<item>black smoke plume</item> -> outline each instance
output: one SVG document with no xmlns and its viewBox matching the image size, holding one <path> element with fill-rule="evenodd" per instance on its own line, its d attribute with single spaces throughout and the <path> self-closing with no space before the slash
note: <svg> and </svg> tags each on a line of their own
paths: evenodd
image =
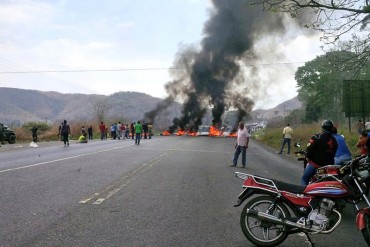
<svg viewBox="0 0 370 247">
<path fill-rule="evenodd" d="M 192 47 L 182 48 L 178 53 L 171 74 L 174 79 L 165 86 L 169 97 L 155 109 L 144 116 L 153 122 L 157 112 L 162 110 L 176 99 L 183 101 L 182 114 L 180 118 L 175 118 L 169 130 L 173 133 L 178 128 L 190 128 L 197 130 L 208 108 L 212 108 L 213 124 L 221 124 L 223 113 L 227 110 L 233 109 L 238 111 L 238 122 L 252 110 L 254 103 L 250 96 L 250 92 L 258 89 L 258 82 L 246 77 L 246 63 L 251 63 L 258 57 L 254 51 L 255 42 L 269 36 L 278 34 L 285 31 L 282 15 L 263 12 L 260 7 L 251 7 L 246 0 L 212 0 L 214 7 L 210 13 L 210 17 L 203 28 L 204 37 L 202 41 L 200 51 Z M 253 69 L 248 72 L 253 74 Z"/>
</svg>

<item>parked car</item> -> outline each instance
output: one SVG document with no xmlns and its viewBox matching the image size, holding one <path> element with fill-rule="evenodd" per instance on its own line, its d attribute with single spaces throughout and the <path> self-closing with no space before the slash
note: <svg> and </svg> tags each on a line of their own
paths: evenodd
<svg viewBox="0 0 370 247">
<path fill-rule="evenodd" d="M 1 127 L 0 135 L 2 132 L 3 137 L 3 141 L 7 141 L 10 144 L 14 144 L 16 140 L 16 136 L 14 131 L 9 129 L 8 127 L 0 123 L 0 129 Z"/>
</svg>

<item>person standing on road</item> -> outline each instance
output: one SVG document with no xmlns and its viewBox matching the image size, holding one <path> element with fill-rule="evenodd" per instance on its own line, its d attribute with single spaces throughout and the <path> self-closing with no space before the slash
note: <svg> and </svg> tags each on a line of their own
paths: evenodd
<svg viewBox="0 0 370 247">
<path fill-rule="evenodd" d="M 143 127 L 144 139 L 147 139 L 148 131 L 148 125 L 145 121 L 142 126 Z"/>
<path fill-rule="evenodd" d="M 70 130 L 70 126 L 68 125 L 66 120 L 64 120 L 62 129 L 61 130 L 61 134 L 63 138 L 64 146 L 64 147 L 69 146 L 69 138 Z"/>
<path fill-rule="evenodd" d="M 135 121 L 133 124 L 132 122 L 130 128 L 132 136 L 132 140 L 134 140 L 135 130 L 135 123 L 136 125 Z"/>
<path fill-rule="evenodd" d="M 37 134 L 38 128 L 35 126 L 34 125 L 31 129 L 32 134 L 32 138 L 33 142 L 37 142 Z"/>
<path fill-rule="evenodd" d="M 101 133 L 101 140 L 102 140 L 106 139 L 106 132 L 105 134 L 106 127 L 103 121 L 102 120 L 99 126 L 99 129 Z"/>
<path fill-rule="evenodd" d="M 125 130 L 125 137 L 126 139 L 130 139 L 129 133 L 130 131 L 129 125 L 127 124 L 126 123 Z"/>
<path fill-rule="evenodd" d="M 123 122 L 121 125 L 121 136 L 122 140 L 124 140 L 126 131 L 126 126 Z"/>
<path fill-rule="evenodd" d="M 103 138 L 107 140 L 108 138 L 109 129 L 108 131 L 108 125 L 103 125 L 105 126 L 104 135 L 106 136 Z"/>
<path fill-rule="evenodd" d="M 334 165 L 334 159 L 338 146 L 338 144 L 332 132 L 334 126 L 331 120 L 324 120 L 322 123 L 322 132 L 312 136 L 307 147 L 307 152 L 306 156 L 308 161 L 308 163 L 301 179 L 301 185 L 308 185 L 310 180 L 316 172 L 317 168 L 328 165 Z"/>
<path fill-rule="evenodd" d="M 89 140 L 93 140 L 93 130 L 91 124 L 88 128 L 88 138 Z"/>
<path fill-rule="evenodd" d="M 118 140 L 120 140 L 122 135 L 121 128 L 122 125 L 120 121 L 119 121 L 117 125 L 116 126 L 116 132 L 117 134 L 116 135 Z"/>
<path fill-rule="evenodd" d="M 136 136 L 135 140 L 135 144 L 140 145 L 140 140 L 143 128 L 142 129 L 142 125 L 140 121 L 138 121 L 135 125 L 135 132 Z"/>
<path fill-rule="evenodd" d="M 246 166 L 246 150 L 248 147 L 249 142 L 249 138 L 250 136 L 248 131 L 245 127 L 243 122 L 240 122 L 237 134 L 237 140 L 235 146 L 235 151 L 233 161 L 231 165 L 229 166 L 236 167 L 237 165 L 237 163 L 240 153 L 242 153 L 242 168 L 245 168 Z"/>
<path fill-rule="evenodd" d="M 291 129 L 289 122 L 283 130 L 283 141 L 280 152 L 278 152 L 278 154 L 282 154 L 285 145 L 286 143 L 288 147 L 288 151 L 287 154 L 290 155 L 291 145 L 291 141 L 293 133 L 292 127 Z"/>
<path fill-rule="evenodd" d="M 152 123 L 149 123 L 148 125 L 148 129 L 149 139 L 151 139 L 152 135 L 152 130 L 153 126 Z"/>
<path fill-rule="evenodd" d="M 111 139 L 116 139 L 114 138 L 115 134 L 115 130 L 116 131 L 114 127 L 114 123 L 113 125 L 112 123 L 110 127 Z"/>
</svg>

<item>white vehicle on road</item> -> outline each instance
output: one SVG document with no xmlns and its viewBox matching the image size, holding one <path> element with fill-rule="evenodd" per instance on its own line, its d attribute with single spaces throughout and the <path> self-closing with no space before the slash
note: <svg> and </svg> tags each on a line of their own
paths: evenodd
<svg viewBox="0 0 370 247">
<path fill-rule="evenodd" d="M 209 136 L 210 132 L 210 126 L 199 126 L 197 134 L 199 135 L 197 136 Z"/>
</svg>

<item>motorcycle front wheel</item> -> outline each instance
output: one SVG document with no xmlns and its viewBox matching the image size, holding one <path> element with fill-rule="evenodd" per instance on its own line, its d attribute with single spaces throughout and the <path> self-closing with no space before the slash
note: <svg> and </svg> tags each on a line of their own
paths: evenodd
<svg viewBox="0 0 370 247">
<path fill-rule="evenodd" d="M 288 235 L 286 232 L 286 226 L 259 220 L 256 216 L 247 213 L 247 209 L 252 209 L 264 213 L 268 213 L 276 217 L 283 218 L 289 218 L 290 214 L 288 210 L 285 205 L 281 203 L 277 203 L 274 209 L 270 212 L 268 212 L 271 206 L 274 202 L 273 198 L 265 195 L 261 195 L 250 200 L 245 206 L 242 211 L 240 221 L 241 227 L 244 234 L 249 241 L 258 246 L 269 247 L 278 245 L 286 239 Z"/>
</svg>

